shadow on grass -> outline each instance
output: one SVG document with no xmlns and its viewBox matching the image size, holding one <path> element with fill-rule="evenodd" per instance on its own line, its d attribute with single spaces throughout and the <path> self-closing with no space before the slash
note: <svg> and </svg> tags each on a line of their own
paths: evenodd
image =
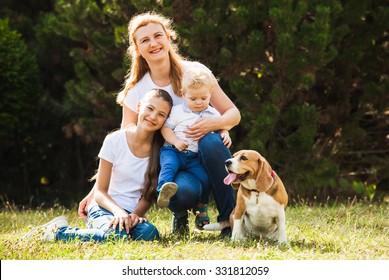
<svg viewBox="0 0 389 280">
<path fill-rule="evenodd" d="M 341 248 L 335 243 L 331 242 L 308 241 L 307 242 L 304 238 L 303 240 L 291 241 L 290 243 L 290 247 L 295 251 L 313 251 L 324 254 L 329 253 L 339 253 L 341 252 Z"/>
<path fill-rule="evenodd" d="M 297 252 L 302 251 L 311 251 L 324 254 L 331 253 L 339 253 L 342 251 L 338 244 L 331 242 L 318 241 L 296 240 L 290 240 L 288 245 L 278 243 L 277 241 L 273 240 L 258 238 L 248 238 L 247 240 L 240 242 L 234 242 L 227 238 L 222 238 L 217 234 L 205 234 L 201 233 L 192 233 L 185 235 L 172 234 L 161 237 L 160 243 L 164 246 L 168 247 L 176 243 L 188 244 L 201 243 L 216 244 L 225 246 L 229 248 L 243 249 L 262 248 L 277 249 L 284 252 L 290 250 Z"/>
</svg>

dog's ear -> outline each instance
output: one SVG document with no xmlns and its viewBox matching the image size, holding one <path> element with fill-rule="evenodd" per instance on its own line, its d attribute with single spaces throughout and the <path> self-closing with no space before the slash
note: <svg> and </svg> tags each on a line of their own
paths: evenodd
<svg viewBox="0 0 389 280">
<path fill-rule="evenodd" d="M 266 159 L 261 156 L 260 156 L 258 160 L 258 165 L 259 167 L 257 172 L 256 181 L 256 186 L 258 191 L 263 192 L 267 191 L 271 186 L 272 185 L 274 180 L 272 176 L 272 169 L 270 165 L 267 161 Z"/>
</svg>

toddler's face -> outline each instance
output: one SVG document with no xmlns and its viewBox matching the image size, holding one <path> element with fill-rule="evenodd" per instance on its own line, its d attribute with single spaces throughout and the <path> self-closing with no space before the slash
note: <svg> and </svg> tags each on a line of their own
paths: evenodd
<svg viewBox="0 0 389 280">
<path fill-rule="evenodd" d="M 183 97 L 190 110 L 194 112 L 200 112 L 207 108 L 209 105 L 211 96 L 210 89 L 206 86 L 200 86 L 202 87 L 196 89 L 192 88 L 188 88 L 184 93 Z"/>
</svg>

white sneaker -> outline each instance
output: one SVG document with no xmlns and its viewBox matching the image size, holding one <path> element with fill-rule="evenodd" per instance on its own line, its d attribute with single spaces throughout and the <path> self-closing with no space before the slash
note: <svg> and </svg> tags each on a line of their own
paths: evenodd
<svg viewBox="0 0 389 280">
<path fill-rule="evenodd" d="M 59 228 L 66 227 L 68 226 L 68 221 L 66 217 L 64 216 L 60 216 L 53 219 L 47 223 L 38 227 L 31 229 L 28 233 L 24 235 L 23 239 L 32 239 L 36 237 L 37 238 L 42 241 L 54 241 L 55 239 L 56 234 Z"/>
<path fill-rule="evenodd" d="M 168 182 L 164 184 L 163 184 L 159 192 L 158 198 L 157 201 L 157 205 L 162 208 L 163 207 L 165 207 L 169 205 L 171 197 L 172 197 L 176 194 L 178 187 L 178 186 L 176 183 L 172 182 Z"/>
</svg>

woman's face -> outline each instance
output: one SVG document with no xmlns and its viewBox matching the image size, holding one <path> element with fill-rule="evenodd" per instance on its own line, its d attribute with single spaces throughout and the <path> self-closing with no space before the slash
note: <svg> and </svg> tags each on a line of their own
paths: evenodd
<svg viewBox="0 0 389 280">
<path fill-rule="evenodd" d="M 161 25 L 157 23 L 148 23 L 148 24 L 137 29 L 135 33 L 134 39 L 135 39 L 136 50 L 148 63 L 156 61 L 167 58 L 169 53 L 170 45 L 170 39 Z"/>
<path fill-rule="evenodd" d="M 148 98 L 144 98 L 140 103 L 138 109 L 138 124 L 139 125 L 148 131 L 155 131 L 161 128 L 168 116 L 170 112 L 171 108 L 170 104 L 162 98 L 153 96 Z"/>
</svg>

